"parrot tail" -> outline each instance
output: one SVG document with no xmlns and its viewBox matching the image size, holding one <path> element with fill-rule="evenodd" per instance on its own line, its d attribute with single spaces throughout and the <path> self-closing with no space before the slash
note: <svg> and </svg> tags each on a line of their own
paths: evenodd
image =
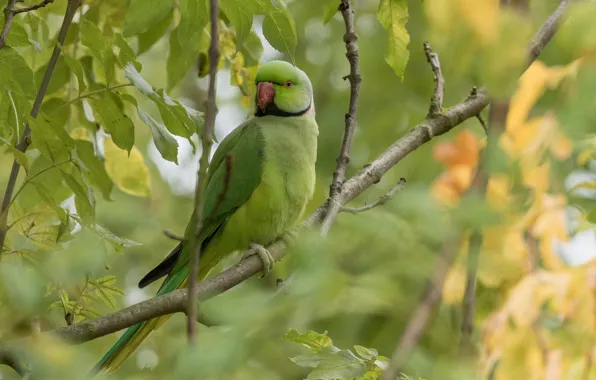
<svg viewBox="0 0 596 380">
<path fill-rule="evenodd" d="M 124 333 L 112 347 L 94 367 L 92 374 L 96 374 L 103 371 L 110 372 L 115 372 L 137 348 L 152 331 L 158 328 L 169 319 L 172 315 L 165 315 L 133 326 L 127 329 Z M 187 286 L 187 270 L 181 270 L 166 279 L 157 293 L 157 295 L 165 294 L 177 289 L 182 288 Z"/>
</svg>

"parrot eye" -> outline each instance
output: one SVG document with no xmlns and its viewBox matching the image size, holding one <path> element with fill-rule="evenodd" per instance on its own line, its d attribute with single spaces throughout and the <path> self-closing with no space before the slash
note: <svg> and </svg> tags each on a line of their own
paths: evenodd
<svg viewBox="0 0 596 380">
<path fill-rule="evenodd" d="M 285 84 L 286 89 L 287 88 L 291 88 L 292 86 L 292 81 L 288 80 Z"/>
</svg>

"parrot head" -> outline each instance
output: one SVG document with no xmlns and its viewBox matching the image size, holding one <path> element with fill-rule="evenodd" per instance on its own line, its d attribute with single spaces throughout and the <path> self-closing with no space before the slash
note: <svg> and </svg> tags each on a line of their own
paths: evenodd
<svg viewBox="0 0 596 380">
<path fill-rule="evenodd" d="M 268 115 L 283 116 L 299 116 L 305 114 L 310 110 L 314 110 L 312 85 L 308 77 L 303 71 L 289 63 L 284 61 L 272 61 L 262 65 L 257 72 L 256 77 L 256 84 L 257 88 L 256 97 L 256 109 L 255 116 L 264 116 Z"/>
</svg>

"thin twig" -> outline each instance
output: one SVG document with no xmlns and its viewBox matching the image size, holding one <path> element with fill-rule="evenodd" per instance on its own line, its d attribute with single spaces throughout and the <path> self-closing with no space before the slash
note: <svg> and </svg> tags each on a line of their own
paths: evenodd
<svg viewBox="0 0 596 380">
<path fill-rule="evenodd" d="M 327 214 L 322 224 L 321 231 L 322 235 L 326 236 L 335 218 L 340 211 L 341 205 L 338 201 L 345 179 L 346 168 L 349 162 L 349 157 L 350 147 L 357 124 L 356 116 L 361 78 L 359 67 L 358 39 L 355 32 L 354 11 L 350 4 L 349 0 L 341 0 L 339 9 L 343 17 L 346 31 L 343 38 L 345 43 L 347 52 L 346 55 L 350 65 L 350 74 L 346 77 L 349 79 L 351 87 L 349 107 L 349 111 L 345 116 L 345 127 L 343 139 L 339 155 L 337 159 L 337 167 L 333 174 L 332 181 L 330 188 Z"/>
<path fill-rule="evenodd" d="M 439 58 L 438 54 L 433 51 L 430 46 L 429 42 L 424 42 L 424 51 L 427 58 L 427 61 L 430 65 L 433 72 L 433 79 L 435 83 L 435 86 L 433 94 L 431 98 L 429 112 L 430 116 L 440 113 L 442 108 L 444 93 L 444 79 L 441 70 Z"/>
<path fill-rule="evenodd" d="M 51 78 L 59 58 L 61 52 L 61 48 L 64 44 L 66 37 L 74 16 L 77 10 L 84 0 L 69 0 L 67 6 L 64 18 L 58 36 L 57 42 L 48 63 L 48 65 L 38 91 L 30 114 L 32 118 L 36 118 L 38 114 L 49 85 Z M 10 204 L 20 168 L 20 165 L 15 158 L 13 163 L 0 209 L 0 253 L 3 248 L 7 231 L 7 211 Z M 30 129 L 28 124 L 26 124 L 23 135 L 17 147 L 18 151 L 25 152 L 30 144 Z"/>
<path fill-rule="evenodd" d="M 208 97 L 206 105 L 204 134 L 202 138 L 202 152 L 199 164 L 199 169 L 197 175 L 197 185 L 195 195 L 195 213 L 196 223 L 195 234 L 192 239 L 194 247 L 191 251 L 193 253 L 188 284 L 187 315 L 187 331 L 190 344 L 196 344 L 196 324 L 198 312 L 197 301 L 197 281 L 199 270 L 199 261 L 201 253 L 201 242 L 199 238 L 203 223 L 204 195 L 206 184 L 209 155 L 213 142 L 213 132 L 217 110 L 216 105 L 216 85 L 217 65 L 220 56 L 219 47 L 218 22 L 219 17 L 218 0 L 210 0 L 210 7 L 211 33 L 211 40 L 209 52 L 210 65 L 209 72 L 209 82 Z"/>
<path fill-rule="evenodd" d="M 96 90 L 91 91 L 80 95 L 73 99 L 69 100 L 55 108 L 50 111 L 49 114 L 50 115 L 64 107 L 68 106 L 74 103 L 83 99 L 88 98 L 99 93 L 111 91 L 116 89 L 124 87 L 133 86 L 133 83 L 127 83 L 125 84 L 121 84 L 107 87 Z"/>
<path fill-rule="evenodd" d="M 343 212 L 354 213 L 354 214 L 362 212 L 367 211 L 376 207 L 384 204 L 393 198 L 397 193 L 403 189 L 406 183 L 406 179 L 402 177 L 398 182 L 392 189 L 382 196 L 376 201 L 369 205 L 366 205 L 358 208 L 354 208 L 345 206 L 342 206 L 340 211 Z"/>
<path fill-rule="evenodd" d="M 54 0 L 44 0 L 39 3 L 35 5 L 23 8 L 20 8 L 14 9 L 14 13 L 16 14 L 33 11 L 46 6 L 47 5 L 54 2 Z"/>
<path fill-rule="evenodd" d="M 463 102 L 449 109 L 440 117 L 425 120 L 391 145 L 379 156 L 362 170 L 344 183 L 338 202 L 344 204 L 352 200 L 373 184 L 379 181 L 383 175 L 409 154 L 430 140 L 428 129 L 432 130 L 434 136 L 445 134 L 466 120 L 475 116 L 489 104 L 489 97 L 482 92 L 478 92 L 475 96 L 471 96 Z M 80 343 L 95 339 L 159 316 L 186 311 L 188 304 L 188 289 L 181 289 L 136 304 L 99 318 L 48 332 L 73 343 Z M 263 263 L 258 256 L 249 254 L 257 252 L 248 250 L 242 254 L 245 259 L 214 277 L 201 282 L 196 287 L 198 301 L 204 301 L 230 289 L 262 271 Z M 312 213 L 298 228 L 310 228 L 323 220 L 327 206 L 323 204 Z M 286 253 L 284 241 L 281 239 L 266 247 L 277 262 L 287 254 Z"/>
<path fill-rule="evenodd" d="M 167 230 L 163 230 L 164 235 L 169 238 L 177 241 L 182 242 L 187 240 L 185 237 L 177 235 Z"/>
<path fill-rule="evenodd" d="M 445 279 L 448 271 L 458 251 L 459 243 L 461 239 L 457 234 L 452 232 L 446 239 L 441 250 L 432 276 L 429 280 L 421 299 L 413 313 L 403 334 L 402 334 L 390 360 L 389 366 L 385 369 L 380 379 L 383 380 L 394 380 L 403 367 L 411 352 L 417 345 L 436 306 L 440 300 Z"/>
</svg>

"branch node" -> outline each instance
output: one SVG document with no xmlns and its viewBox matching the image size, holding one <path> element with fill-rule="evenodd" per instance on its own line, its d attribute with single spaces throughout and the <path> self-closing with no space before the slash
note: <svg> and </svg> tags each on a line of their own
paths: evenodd
<svg viewBox="0 0 596 380">
<path fill-rule="evenodd" d="M 355 208 L 343 206 L 340 209 L 340 211 L 345 212 L 356 214 L 362 212 L 367 211 L 376 207 L 383 205 L 393 198 L 396 194 L 404 188 L 406 183 L 406 179 L 402 177 L 393 188 L 390 189 L 387 193 L 382 196 L 376 201 L 371 204 L 362 206 L 363 207 Z"/>
</svg>

